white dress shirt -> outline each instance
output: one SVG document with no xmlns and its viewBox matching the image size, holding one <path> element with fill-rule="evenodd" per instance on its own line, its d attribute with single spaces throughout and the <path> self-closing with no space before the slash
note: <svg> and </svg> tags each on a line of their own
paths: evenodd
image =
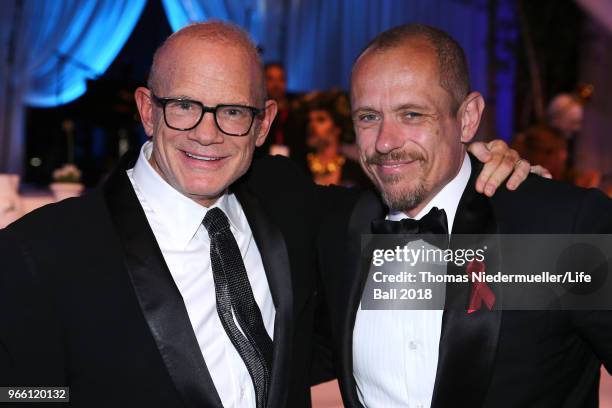
<svg viewBox="0 0 612 408">
<path fill-rule="evenodd" d="M 216 309 L 215 289 L 210 258 L 210 241 L 207 231 L 202 222 L 208 209 L 183 195 L 167 183 L 153 168 L 148 161 L 152 151 L 152 142 L 147 142 L 143 146 L 134 168 L 127 171 L 129 177 L 171 274 L 182 296 L 189 318 L 207 367 L 224 407 L 256 407 L 254 386 L 244 363 L 224 330 Z M 219 207 L 228 216 L 231 231 L 235 238 L 241 253 L 256 302 L 260 309 L 265 327 L 269 335 L 273 337 L 275 310 L 260 254 L 243 210 L 235 195 L 226 193 L 210 208 Z"/>
<path fill-rule="evenodd" d="M 353 335 L 353 352 L 354 374 L 357 386 L 358 397 L 365 407 L 382 407 L 425 408 L 431 405 L 437 369 L 443 310 L 362 310 L 361 305 L 357 312 Z M 459 172 L 414 218 L 419 219 L 425 215 L 434 207 L 445 209 L 450 233 L 459 202 L 470 176 L 471 170 L 470 158 L 466 154 Z M 387 215 L 386 219 L 396 221 L 409 217 L 402 212 L 393 211 Z"/>
</svg>

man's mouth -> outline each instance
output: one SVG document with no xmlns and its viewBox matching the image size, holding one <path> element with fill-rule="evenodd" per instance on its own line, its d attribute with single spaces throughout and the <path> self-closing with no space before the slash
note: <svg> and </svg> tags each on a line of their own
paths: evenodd
<svg viewBox="0 0 612 408">
<path fill-rule="evenodd" d="M 198 160 L 203 161 L 217 161 L 221 160 L 226 157 L 218 156 L 202 156 L 191 153 L 185 151 L 184 153 L 187 157 Z"/>
<path fill-rule="evenodd" d="M 379 166 L 390 169 L 397 168 L 403 165 L 409 164 L 413 162 L 414 161 L 405 161 L 401 162 L 393 162 L 379 163 Z"/>
<path fill-rule="evenodd" d="M 391 161 L 381 161 L 374 163 L 377 173 L 382 176 L 397 176 L 409 172 L 416 170 L 416 166 L 418 166 L 420 162 L 419 160 L 409 160 Z"/>
</svg>

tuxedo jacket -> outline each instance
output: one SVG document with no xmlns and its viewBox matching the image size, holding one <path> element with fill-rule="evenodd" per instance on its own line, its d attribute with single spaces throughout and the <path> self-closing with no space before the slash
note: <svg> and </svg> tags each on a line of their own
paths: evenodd
<svg viewBox="0 0 612 408">
<path fill-rule="evenodd" d="M 134 166 L 136 156 L 122 159 L 121 165 L 98 190 L 79 198 L 66 200 L 37 210 L 0 232 L 0 386 L 70 386 L 70 404 L 60 407 L 221 407 L 221 403 L 200 350 L 180 293 L 173 280 L 125 170 Z M 308 191 L 304 187 L 306 179 L 283 159 L 270 157 L 253 166 L 232 188 L 243 208 L 260 252 L 276 311 L 274 328 L 272 373 L 268 407 L 297 407 L 310 405 L 309 382 L 315 287 L 315 235 L 318 224 Z M 271 191 L 272 184 L 281 189 L 262 206 L 259 198 Z"/>
<path fill-rule="evenodd" d="M 479 310 L 469 314 L 464 310 L 453 309 L 444 311 L 438 362 L 432 402 L 434 408 L 457 407 L 597 407 L 600 366 L 602 362 L 608 370 L 612 370 L 612 312 L 512 311 Z M 502 233 L 506 234 L 555 233 L 612 233 L 612 205 L 610 200 L 598 191 L 581 189 L 530 175 L 515 193 L 500 189 L 492 199 L 475 192 L 475 181 L 481 167 L 472 157 L 472 174 L 459 203 L 452 234 Z M 323 225 L 319 246 L 323 285 L 329 309 L 332 343 L 343 400 L 347 407 L 360 407 L 353 373 L 352 338 L 357 310 L 359 306 L 368 269 L 362 267 L 360 235 L 371 233 L 371 220 L 385 218 L 386 210 L 377 196 L 369 192 L 356 201 L 350 198 L 339 204 Z"/>
</svg>

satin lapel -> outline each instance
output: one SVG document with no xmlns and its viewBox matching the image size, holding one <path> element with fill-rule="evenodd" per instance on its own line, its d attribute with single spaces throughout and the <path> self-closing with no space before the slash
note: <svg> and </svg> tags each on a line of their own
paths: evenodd
<svg viewBox="0 0 612 408">
<path fill-rule="evenodd" d="M 291 362 L 293 327 L 293 293 L 289 258 L 284 238 L 281 232 L 272 222 L 266 214 L 255 196 L 248 192 L 244 185 L 239 184 L 233 189 L 244 211 L 261 255 L 276 311 L 275 318 L 273 343 L 274 347 L 273 356 L 272 376 L 268 403 L 269 407 L 285 406 L 288 392 L 288 375 Z"/>
<path fill-rule="evenodd" d="M 365 282 L 369 268 L 370 256 L 366 255 L 369 251 L 362 251 L 362 235 L 371 233 L 371 221 L 384 216 L 384 208 L 378 196 L 370 192 L 366 192 L 355 205 L 349 222 L 346 240 L 346 247 L 344 275 L 341 279 L 343 284 L 349 284 L 348 290 L 337 291 L 347 298 L 342 300 L 340 305 L 347 305 L 343 317 L 341 331 L 342 335 L 341 344 L 340 368 L 341 372 L 340 379 L 344 393 L 345 402 L 350 406 L 361 406 L 357 394 L 353 371 L 353 331 L 357 312 L 361 299 Z"/>
<path fill-rule="evenodd" d="M 453 406 L 479 407 L 483 405 L 487 392 L 496 354 L 502 315 L 501 311 L 480 310 L 470 314 L 456 308 L 444 311 L 437 372 L 431 408 L 441 408 Z M 493 234 L 498 231 L 492 207 L 488 198 L 475 191 L 475 180 L 482 167 L 472 158 L 472 174 L 460 201 L 455 218 L 452 234 Z M 465 291 L 458 298 L 463 299 L 467 308 L 468 295 Z M 451 235 L 451 247 L 457 245 Z"/>
<path fill-rule="evenodd" d="M 193 330 L 181 295 L 169 271 L 125 170 L 133 166 L 134 162 L 122 159 L 122 163 L 103 187 L 108 208 L 121 241 L 125 256 L 125 263 L 142 311 L 170 376 L 185 405 L 189 407 L 223 407 L 207 368 Z"/>
</svg>

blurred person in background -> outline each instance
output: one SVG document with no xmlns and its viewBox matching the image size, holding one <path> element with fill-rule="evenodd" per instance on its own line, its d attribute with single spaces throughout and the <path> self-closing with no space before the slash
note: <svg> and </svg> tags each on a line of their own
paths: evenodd
<svg viewBox="0 0 612 408">
<path fill-rule="evenodd" d="M 530 161 L 531 163 L 541 165 L 550 171 L 553 179 L 558 180 L 567 180 L 568 174 L 567 162 L 568 156 L 567 140 L 555 129 L 545 125 L 537 125 L 529 128 L 523 133 L 518 134 L 512 143 L 512 148 L 516 149 L 520 155 Z"/>
<path fill-rule="evenodd" d="M 278 106 L 278 113 L 272 125 L 268 137 L 262 146 L 256 149 L 255 157 L 260 157 L 264 155 L 280 155 L 291 158 L 295 162 L 304 169 L 306 165 L 306 146 L 303 134 L 300 130 L 301 123 L 296 116 L 294 107 L 295 103 L 296 95 L 287 92 L 287 80 L 285 68 L 280 62 L 270 62 L 264 65 L 265 84 L 268 97 L 276 102 Z"/>
<path fill-rule="evenodd" d="M 581 171 L 569 165 L 569 141 L 556 129 L 546 125 L 534 125 L 522 133 L 517 134 L 511 143 L 511 147 L 517 151 L 524 158 L 534 165 L 538 165 L 549 171 L 553 179 L 568 182 L 584 188 L 597 188 L 601 187 L 601 173 L 595 170 Z"/>
<path fill-rule="evenodd" d="M 547 111 L 547 118 L 550 125 L 561 132 L 566 139 L 573 139 L 582 129 L 584 113 L 583 102 L 579 98 L 567 93 L 561 93 L 554 97 L 549 104 Z"/>
<path fill-rule="evenodd" d="M 343 154 L 340 148 L 343 142 L 354 142 L 349 103 L 346 95 L 341 92 L 332 91 L 315 93 L 308 102 L 308 115 L 306 127 L 307 145 L 311 152 L 307 154 L 308 168 L 315 183 L 320 185 L 369 186 L 369 181 L 358 163 Z"/>
<path fill-rule="evenodd" d="M 562 93 L 558 94 L 552 98 L 547 108 L 546 117 L 547 125 L 557 130 L 562 137 L 566 140 L 567 159 L 567 165 L 570 169 L 575 166 L 575 145 L 578 138 L 583 127 L 584 117 L 584 103 L 591 98 L 593 88 L 587 85 L 580 85 L 575 93 Z M 584 183 L 579 185 L 586 187 L 593 187 Z"/>
</svg>

